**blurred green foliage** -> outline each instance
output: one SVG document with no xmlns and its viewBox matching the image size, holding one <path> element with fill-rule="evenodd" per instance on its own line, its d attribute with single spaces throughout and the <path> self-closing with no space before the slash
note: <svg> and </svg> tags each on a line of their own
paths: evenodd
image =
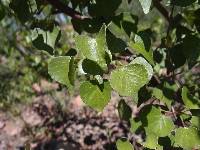
<svg viewBox="0 0 200 150">
<path fill-rule="evenodd" d="M 124 99 L 129 98 L 133 99 L 139 110 L 131 123 L 131 128 L 135 131 L 141 131 L 143 141 L 135 141 L 144 148 L 155 149 L 174 149 L 175 147 L 190 148 L 200 148 L 198 130 L 196 121 L 189 119 L 199 116 L 196 112 L 200 110 L 199 105 L 192 104 L 193 99 L 199 103 L 200 97 L 200 18 L 200 9 L 199 0 L 149 0 L 145 1 L 141 0 L 60 0 L 56 1 L 52 0 L 1 0 L 0 5 L 0 54 L 0 108 L 5 108 L 28 100 L 33 95 L 32 84 L 39 81 L 42 78 L 50 79 L 50 76 L 58 82 L 65 85 L 71 90 L 78 88 L 73 86 L 75 81 L 82 82 L 80 87 L 80 93 L 83 100 L 87 105 L 99 111 L 103 110 L 105 106 L 109 101 L 111 93 L 111 89 L 116 90 L 123 100 L 119 104 L 119 114 L 121 119 L 130 120 L 132 111 Z M 186 134 L 191 131 L 195 143 L 185 143 L 180 137 L 189 142 L 190 137 L 184 136 L 180 136 L 182 131 Z M 118 147 L 125 145 L 131 147 L 128 141 L 125 142 L 118 140 Z M 133 125 L 137 119 L 137 129 Z M 193 127 L 193 122 L 195 122 L 195 130 Z M 103 104 L 101 100 L 106 101 Z M 155 131 L 159 128 L 159 132 Z M 161 142 L 167 140 L 167 142 Z"/>
</svg>

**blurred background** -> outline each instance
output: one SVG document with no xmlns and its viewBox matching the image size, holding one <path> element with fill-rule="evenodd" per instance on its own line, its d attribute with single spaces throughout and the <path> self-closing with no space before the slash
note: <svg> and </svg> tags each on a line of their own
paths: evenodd
<svg viewBox="0 0 200 150">
<path fill-rule="evenodd" d="M 47 65 L 50 56 L 46 53 L 35 48 L 32 43 L 32 34 L 24 24 L 23 26 L 20 22 L 8 8 L 9 0 L 1 0 L 0 5 L 0 150 L 25 149 L 47 149 L 52 150 L 61 148 L 69 150 L 78 149 L 116 149 L 115 144 L 116 139 L 122 137 L 135 138 L 139 138 L 129 132 L 129 124 L 120 120 L 116 111 L 119 96 L 113 92 L 111 101 L 101 115 L 84 105 L 80 98 L 78 88 L 72 92 L 61 85 L 52 80 L 48 74 Z M 161 38 L 164 37 L 167 29 L 167 24 L 164 18 L 156 9 L 152 9 L 149 14 L 145 16 L 138 1 L 133 2 L 130 9 L 134 15 L 138 16 L 139 20 L 138 26 L 138 30 L 150 29 L 155 38 L 153 40 L 153 47 L 156 48 L 161 42 Z M 52 20 L 56 20 L 60 27 L 62 35 L 60 40 L 57 44 L 57 55 L 65 55 L 68 53 L 73 53 L 74 41 L 74 37 L 77 33 L 74 29 L 72 24 L 70 18 L 63 14 L 53 15 L 54 18 L 49 17 L 45 22 L 40 22 L 40 26 L 44 24 L 52 25 Z M 162 63 L 160 63 L 157 69 L 159 72 L 162 67 Z M 46 13 L 52 9 L 48 6 L 45 9 Z M 183 81 L 189 83 L 195 81 L 188 78 L 188 81 Z M 193 77 L 190 72 L 183 75 Z M 198 74 L 198 68 L 193 71 Z M 135 106 L 131 104 L 134 111 Z M 78 80 L 75 84 L 79 85 Z M 178 8 L 176 12 L 181 11 Z M 39 17 L 47 17 L 42 15 Z M 36 23 L 33 25 L 39 25 Z"/>
</svg>

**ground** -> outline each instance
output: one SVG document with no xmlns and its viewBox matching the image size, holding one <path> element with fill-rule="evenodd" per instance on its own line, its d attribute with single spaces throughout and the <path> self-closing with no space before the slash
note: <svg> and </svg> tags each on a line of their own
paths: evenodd
<svg viewBox="0 0 200 150">
<path fill-rule="evenodd" d="M 62 106 L 55 101 L 55 95 L 46 94 L 42 92 L 43 88 L 47 88 L 35 83 L 32 88 L 38 94 L 33 99 L 31 103 L 26 105 L 17 106 L 15 107 L 20 107 L 20 113 L 16 115 L 6 112 L 0 111 L 0 150 L 9 150 L 29 148 L 39 150 L 53 150 L 57 149 L 76 150 L 82 149 L 83 150 L 112 149 L 116 149 L 115 144 L 116 140 L 121 137 L 127 137 L 131 140 L 133 139 L 134 135 L 129 132 L 129 127 L 128 123 L 120 120 L 117 111 L 116 112 L 117 102 L 119 99 L 115 92 L 112 94 L 112 98 L 109 104 L 101 114 L 85 106 L 81 99 L 79 95 L 77 95 L 70 99 L 66 104 L 67 105 Z M 55 83 L 53 84 L 46 82 L 48 81 L 43 80 L 42 82 L 52 88 L 59 88 Z M 56 92 L 56 94 L 60 94 L 60 97 L 67 97 L 61 92 Z"/>
</svg>

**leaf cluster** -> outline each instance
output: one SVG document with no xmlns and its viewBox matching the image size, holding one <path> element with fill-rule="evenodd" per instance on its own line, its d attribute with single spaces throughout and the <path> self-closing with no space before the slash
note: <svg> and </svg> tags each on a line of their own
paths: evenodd
<svg viewBox="0 0 200 150">
<path fill-rule="evenodd" d="M 3 22 L 10 15 L 14 16 L 27 31 L 33 49 L 43 51 L 49 57 L 48 64 L 48 72 L 51 78 L 64 85 L 72 92 L 76 85 L 75 81 L 83 79 L 79 88 L 81 97 L 84 103 L 98 112 L 102 112 L 111 99 L 112 91 L 117 92 L 121 98 L 118 105 L 118 110 L 120 118 L 126 120 L 131 124 L 130 131 L 138 135 L 142 135 L 142 140 L 129 141 L 129 139 L 120 139 L 115 143 L 119 150 L 135 148 L 139 146 L 148 149 L 171 149 L 175 148 L 192 149 L 196 149 L 200 148 L 200 120 L 199 116 L 200 106 L 200 71 L 199 73 L 200 61 L 200 0 L 171 0 L 167 1 L 161 0 L 140 0 L 136 1 L 130 0 L 87 0 L 83 1 L 79 0 L 60 0 L 56 1 L 52 0 L 11 0 L 8 4 L 4 1 L 0 3 L 0 18 Z M 64 46 L 66 41 L 64 35 L 71 26 L 74 29 L 71 37 L 71 41 L 67 48 Z M 131 98 L 137 107 L 137 113 L 132 116 L 132 111 L 126 100 Z"/>
</svg>

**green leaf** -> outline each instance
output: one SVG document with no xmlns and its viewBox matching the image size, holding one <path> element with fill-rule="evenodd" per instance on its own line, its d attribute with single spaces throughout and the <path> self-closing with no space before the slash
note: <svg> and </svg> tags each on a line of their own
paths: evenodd
<svg viewBox="0 0 200 150">
<path fill-rule="evenodd" d="M 73 86 L 75 81 L 76 77 L 75 79 L 76 75 L 76 69 L 74 57 L 71 57 L 70 63 L 69 66 L 69 70 L 68 75 L 71 86 L 72 84 Z"/>
<path fill-rule="evenodd" d="M 158 149 L 158 147 L 162 147 L 158 144 L 158 136 L 154 135 L 156 134 L 150 133 L 147 132 L 146 134 L 146 138 L 144 143 L 142 145 L 147 148 L 152 149 Z"/>
<path fill-rule="evenodd" d="M 91 2 L 89 6 L 88 7 L 88 11 L 91 16 L 103 17 L 106 16 L 106 17 L 113 16 L 115 15 L 115 11 L 117 10 L 121 3 L 121 0 L 108 0 L 110 1 L 104 0 L 96 0 L 95 2 Z"/>
<path fill-rule="evenodd" d="M 176 93 L 177 92 L 179 88 L 178 88 L 177 84 L 171 84 L 167 82 L 164 82 L 162 89 L 164 90 L 162 90 L 164 95 L 169 99 L 172 100 L 174 99 L 174 93 Z"/>
<path fill-rule="evenodd" d="M 131 119 L 132 113 L 132 108 L 131 110 L 130 105 L 129 107 L 123 99 L 121 100 L 120 101 L 118 105 L 118 109 L 119 117 L 124 120 L 129 121 L 130 117 Z"/>
<path fill-rule="evenodd" d="M 48 45 L 44 42 L 44 38 L 43 38 L 42 34 L 39 34 L 37 38 L 32 41 L 33 45 L 39 50 L 43 50 L 47 52 L 52 55 L 53 55 L 53 51 L 54 51 L 52 47 Z"/>
<path fill-rule="evenodd" d="M 191 117 L 192 116 L 188 114 L 184 114 L 184 113 L 180 115 L 180 119 L 183 121 L 188 121 Z"/>
<path fill-rule="evenodd" d="M 143 102 L 147 101 L 152 98 L 152 93 L 151 88 L 147 86 L 143 86 L 138 92 L 138 98 L 139 102 L 138 105 L 142 104 Z"/>
<path fill-rule="evenodd" d="M 172 134 L 171 134 L 168 136 L 171 142 L 171 144 L 174 148 L 175 140 L 175 136 Z"/>
<path fill-rule="evenodd" d="M 86 81 L 82 83 L 80 87 L 80 95 L 84 103 L 94 109 L 98 111 L 103 111 L 104 108 L 108 103 L 111 97 L 111 89 L 110 85 L 108 81 L 106 81 L 102 84 L 100 85 L 96 82 L 92 82 Z"/>
<path fill-rule="evenodd" d="M 131 96 L 137 92 L 138 92 L 139 89 L 146 84 L 147 84 L 150 79 L 152 75 L 152 68 L 142 57 L 138 58 L 134 61 L 134 60 L 128 65 L 118 68 L 111 72 L 110 82 L 113 89 L 117 91 L 120 95 L 125 96 Z M 151 69 L 148 69 L 149 68 Z"/>
<path fill-rule="evenodd" d="M 168 98 L 163 94 L 162 90 L 158 89 L 159 88 L 154 88 L 153 91 L 152 95 L 156 98 L 165 103 L 169 109 L 170 109 L 172 101 L 172 100 Z"/>
<path fill-rule="evenodd" d="M 163 149 L 162 146 L 159 145 L 158 141 L 159 137 L 165 137 L 169 135 L 171 135 L 170 134 L 174 128 L 174 126 L 173 122 L 170 118 L 166 116 L 161 113 L 160 109 L 159 109 L 154 106 L 146 106 L 142 111 L 140 117 L 142 124 L 143 128 L 144 127 L 146 135 L 146 139 L 144 143 L 141 145 L 143 145 L 148 148 L 153 149 Z"/>
<path fill-rule="evenodd" d="M 102 24 L 99 18 L 87 18 L 83 20 L 73 19 L 71 20 L 74 30 L 78 32 L 79 34 L 83 32 L 84 31 L 88 32 L 89 33 L 97 33 L 100 29 Z"/>
<path fill-rule="evenodd" d="M 133 93 L 132 97 L 133 101 L 137 104 L 137 103 L 139 99 L 138 92 L 134 92 L 136 93 Z"/>
<path fill-rule="evenodd" d="M 128 41 L 130 39 L 128 35 L 126 33 L 121 25 L 121 22 L 117 23 L 116 24 L 113 20 L 110 24 L 109 22 L 108 28 L 109 30 L 116 38 L 121 39 L 125 41 Z M 121 19 L 123 18 L 119 18 L 117 19 Z"/>
<path fill-rule="evenodd" d="M 137 52 L 138 53 L 143 55 L 149 62 L 150 63 L 153 65 L 154 65 L 153 57 L 153 53 L 152 48 L 151 50 L 149 43 L 148 45 L 146 41 L 145 43 L 145 39 L 144 41 L 140 36 L 136 35 L 135 36 L 135 43 L 131 41 L 130 43 L 129 41 L 129 46 L 132 50 Z"/>
<path fill-rule="evenodd" d="M 177 129 L 175 133 L 175 146 L 177 147 L 181 147 L 187 150 L 195 149 L 199 149 L 200 147 L 200 138 L 199 131 L 195 128 L 192 127 L 186 128 L 187 127 L 183 128 L 181 127 Z"/>
<path fill-rule="evenodd" d="M 118 139 L 116 143 L 117 149 L 120 150 L 134 150 L 133 146 L 129 141 L 122 139 Z"/>
<path fill-rule="evenodd" d="M 137 24 L 129 21 L 122 21 L 122 23 L 121 23 L 124 30 L 127 35 L 131 38 L 132 38 L 133 34 L 137 33 Z"/>
<path fill-rule="evenodd" d="M 39 0 L 30 0 L 28 1 L 29 7 L 29 8 L 31 11 L 32 12 L 37 12 L 35 11 L 39 10 L 37 6 L 37 2 L 35 2 Z"/>
<path fill-rule="evenodd" d="M 142 122 L 141 121 L 137 121 L 133 118 L 131 119 L 130 120 L 131 126 L 130 131 L 133 133 L 135 133 L 140 126 L 142 126 Z"/>
<path fill-rule="evenodd" d="M 170 0 L 173 2 L 171 3 L 177 6 L 185 7 L 190 5 L 194 3 L 196 0 Z"/>
<path fill-rule="evenodd" d="M 39 11 L 41 7 L 45 4 L 44 1 L 40 0 L 35 0 L 36 6 L 37 4 L 37 8 Z"/>
<path fill-rule="evenodd" d="M 132 5 L 130 5 L 128 0 L 121 0 L 121 4 L 120 5 L 116 11 L 116 14 L 120 14 L 124 12 L 130 12 L 131 7 L 130 6 Z"/>
<path fill-rule="evenodd" d="M 10 4 L 9 3 L 9 7 L 13 10 L 15 14 L 22 23 L 26 23 L 25 22 L 32 19 L 31 13 L 29 9 L 28 1 L 26 0 L 12 0 Z"/>
<path fill-rule="evenodd" d="M 56 27 L 54 27 L 53 31 L 45 31 L 38 29 L 33 31 L 32 33 L 33 39 L 34 39 L 32 43 L 33 43 L 33 44 L 37 49 L 46 51 L 50 54 L 52 55 L 57 41 L 59 36 L 60 30 Z M 34 36 L 37 35 L 37 36 L 35 39 Z"/>
<path fill-rule="evenodd" d="M 167 150 L 171 149 L 173 141 L 173 139 L 170 139 L 170 136 L 173 136 L 170 134 L 169 136 L 163 137 L 159 137 L 158 142 L 158 143 L 160 146 L 162 150 L 167 149 L 169 149 Z"/>
<path fill-rule="evenodd" d="M 49 18 L 51 19 L 36 19 L 31 22 L 31 24 L 30 28 L 32 29 L 36 29 L 37 27 L 38 32 L 43 31 L 41 30 L 48 31 L 52 31 L 54 28 L 55 22 L 56 21 L 52 19 L 54 18 Z M 41 32 L 40 34 L 42 34 Z"/>
<path fill-rule="evenodd" d="M 186 59 L 183 53 L 182 48 L 182 44 L 177 44 L 179 45 L 176 45 L 168 50 L 169 52 L 169 53 L 171 60 L 173 63 L 174 68 L 178 68 L 184 65 L 186 61 Z"/>
<path fill-rule="evenodd" d="M 188 35 L 190 36 L 186 36 L 183 40 L 183 52 L 188 62 L 188 64 L 190 68 L 194 66 L 197 62 L 198 61 L 200 61 L 200 38 L 196 35 Z"/>
<path fill-rule="evenodd" d="M 156 108 L 157 107 L 152 107 L 152 108 L 148 114 L 147 114 L 146 118 L 148 123 L 147 122 L 147 127 L 145 127 L 145 131 L 149 133 L 152 133 L 159 137 L 163 137 L 169 135 L 173 129 L 174 127 L 173 121 L 171 120 L 172 119 L 166 116 L 161 113 L 160 109 Z"/>
<path fill-rule="evenodd" d="M 147 14 L 148 14 L 151 6 L 152 0 L 139 0 L 140 3 L 142 7 L 144 13 Z"/>
<path fill-rule="evenodd" d="M 78 65 L 77 71 L 78 75 L 86 75 L 87 74 L 83 69 L 83 63 L 84 59 L 82 59 L 78 62 L 77 66 Z"/>
<path fill-rule="evenodd" d="M 3 7 L 1 3 L 0 4 L 0 21 L 5 17 L 6 13 L 5 14 L 5 9 Z"/>
<path fill-rule="evenodd" d="M 52 31 L 47 31 L 39 30 L 38 32 L 43 35 L 45 43 L 52 47 L 53 48 L 54 48 L 58 39 L 57 39 L 59 36 L 60 31 L 58 27 L 54 27 Z"/>
<path fill-rule="evenodd" d="M 84 72 L 92 75 L 103 75 L 103 71 L 99 65 L 95 62 L 93 61 L 88 59 L 84 59 L 82 62 L 82 68 Z"/>
<path fill-rule="evenodd" d="M 121 39 L 116 37 L 110 32 L 108 32 L 107 35 L 107 42 L 108 48 L 111 52 L 112 53 L 119 53 L 124 52 L 127 47 L 126 43 Z"/>
<path fill-rule="evenodd" d="M 71 57 L 67 56 L 58 56 L 60 57 L 55 57 L 51 58 L 48 64 L 48 72 L 52 78 L 58 82 L 67 86 L 70 86 L 72 82 L 72 81 L 71 79 L 71 83 L 69 79 L 69 74 L 71 74 L 70 69 L 70 63 Z"/>
<path fill-rule="evenodd" d="M 130 64 L 142 64 L 145 68 L 147 70 L 148 76 L 149 81 L 152 77 L 153 73 L 153 69 L 151 65 L 143 58 L 142 57 L 139 57 L 135 58 L 132 62 L 131 60 Z"/>
<path fill-rule="evenodd" d="M 185 105 L 188 109 L 199 109 L 200 107 L 199 108 L 200 102 L 199 104 L 198 100 L 194 99 L 190 94 L 188 88 L 184 86 L 182 89 L 182 93 L 181 93 L 183 101 Z"/>
<path fill-rule="evenodd" d="M 73 48 L 70 48 L 65 54 L 65 56 L 76 56 L 77 55 L 77 51 Z"/>
<path fill-rule="evenodd" d="M 199 19 L 200 13 L 200 8 L 198 9 L 194 12 L 195 16 L 194 23 L 199 33 L 200 33 L 200 17 Z M 199 0 L 199 2 L 200 2 L 200 1 Z"/>
<path fill-rule="evenodd" d="M 127 42 L 130 41 L 131 33 L 136 33 L 137 31 L 138 17 L 133 15 L 129 13 L 123 13 L 117 16 L 109 23 L 108 28 L 111 33 L 119 39 L 123 39 L 122 40 Z"/>
<path fill-rule="evenodd" d="M 200 129 L 200 117 L 194 116 L 192 116 L 191 121 L 192 126 L 196 127 L 196 128 Z"/>
<path fill-rule="evenodd" d="M 192 116 L 196 116 L 200 117 L 200 109 L 191 109 L 190 111 L 192 114 Z"/>
<path fill-rule="evenodd" d="M 95 75 L 94 77 L 99 84 L 103 84 L 103 77 L 99 75 Z"/>
<path fill-rule="evenodd" d="M 106 27 L 104 24 L 101 29 L 96 37 L 97 38 L 91 38 L 87 36 L 83 35 L 81 35 L 77 36 L 75 40 L 76 42 L 76 48 L 88 59 L 95 62 L 104 70 L 108 69 L 107 68 L 106 59 L 106 54 L 108 51 L 106 40 Z"/>
</svg>

